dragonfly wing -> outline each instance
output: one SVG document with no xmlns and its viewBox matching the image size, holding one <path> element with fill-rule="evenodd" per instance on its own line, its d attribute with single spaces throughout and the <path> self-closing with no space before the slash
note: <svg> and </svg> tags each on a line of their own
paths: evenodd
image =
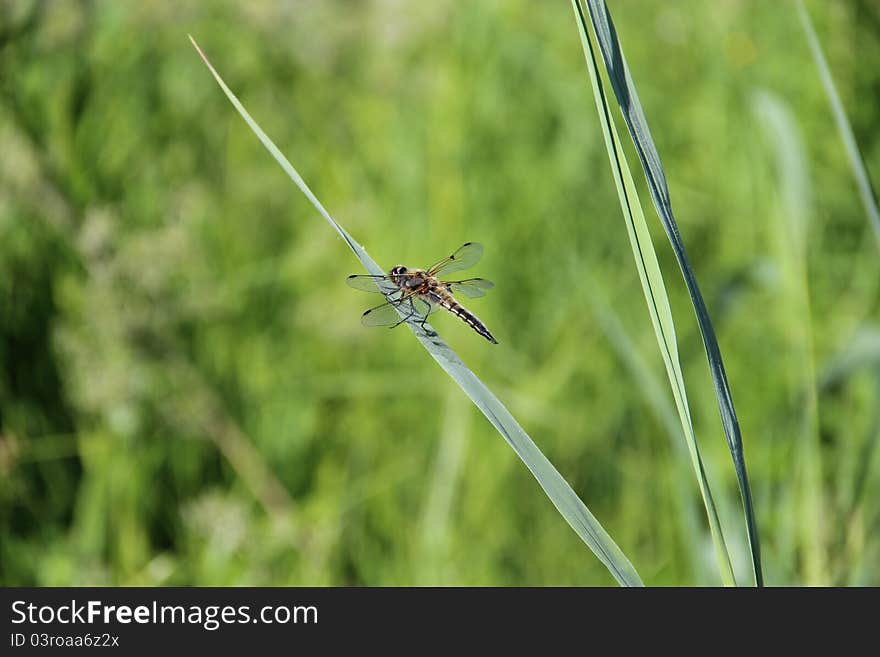
<svg viewBox="0 0 880 657">
<path fill-rule="evenodd" d="M 446 274 L 467 269 L 474 266 L 480 259 L 483 252 L 483 248 L 482 244 L 475 242 L 468 242 L 463 245 L 451 255 L 437 263 L 428 270 L 428 274 L 432 276 L 436 276 L 442 273 Z"/>
<path fill-rule="evenodd" d="M 385 303 L 365 311 L 362 317 L 362 324 L 366 326 L 393 326 L 399 323 L 402 319 L 397 310 L 397 304 L 392 302 Z"/>
<path fill-rule="evenodd" d="M 494 287 L 494 283 L 488 280 L 479 278 L 473 278 L 460 281 L 445 282 L 444 283 L 453 294 L 459 294 L 471 298 L 476 298 L 485 296 L 486 291 Z"/>
<path fill-rule="evenodd" d="M 402 300 L 390 301 L 370 309 L 365 312 L 362 317 L 362 323 L 366 326 L 388 326 L 393 327 L 407 320 L 422 322 L 432 310 L 431 306 L 425 301 L 417 297 L 410 296 Z"/>
<path fill-rule="evenodd" d="M 390 280 L 388 276 L 362 275 L 351 275 L 346 280 L 346 284 L 354 289 L 368 292 L 386 294 L 392 294 L 400 289 Z"/>
</svg>

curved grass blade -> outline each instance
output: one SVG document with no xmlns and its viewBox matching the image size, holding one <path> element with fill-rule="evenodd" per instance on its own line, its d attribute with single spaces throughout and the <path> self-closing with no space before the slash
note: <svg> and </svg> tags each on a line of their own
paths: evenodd
<svg viewBox="0 0 880 657">
<path fill-rule="evenodd" d="M 854 135 L 835 85 L 828 65 L 823 53 L 816 33 L 811 20 L 802 0 L 798 0 L 798 12 L 809 43 L 809 47 L 818 67 L 821 79 L 833 111 L 835 120 L 846 150 L 864 208 L 874 232 L 878 247 L 880 247 L 880 212 L 878 208 L 876 194 L 872 186 L 862 157 L 856 143 Z"/>
<path fill-rule="evenodd" d="M 462 389 L 505 439 L 529 469 L 559 512 L 622 586 L 643 586 L 642 580 L 628 559 L 565 480 L 516 421 L 506 408 L 430 327 L 411 322 L 406 323 L 432 357 Z M 370 274 L 379 275 L 385 274 L 366 252 L 327 212 L 291 164 L 250 116 L 213 67 L 194 39 L 190 36 L 192 43 L 227 97 L 251 129 L 279 164 L 324 218 L 345 241 Z"/>
<path fill-rule="evenodd" d="M 610 82 L 642 165 L 653 201 L 673 249 L 692 301 L 706 352 L 727 443 L 733 461 L 743 505 L 756 586 L 763 585 L 758 529 L 752 502 L 740 429 L 715 332 L 674 218 L 667 183 L 658 152 L 652 138 L 609 13 L 604 0 L 572 0 L 582 32 L 582 39 L 589 38 L 581 1 L 586 5 Z"/>
<path fill-rule="evenodd" d="M 705 506 L 722 579 L 726 585 L 735 585 L 735 578 L 717 512 L 699 452 L 690 414 L 682 371 L 680 365 L 671 310 L 659 266 L 632 176 L 605 97 L 594 52 L 583 16 L 575 0 L 571 0 L 580 26 L 581 39 L 607 149 L 637 269 L 674 397 L 677 410 Z"/>
</svg>

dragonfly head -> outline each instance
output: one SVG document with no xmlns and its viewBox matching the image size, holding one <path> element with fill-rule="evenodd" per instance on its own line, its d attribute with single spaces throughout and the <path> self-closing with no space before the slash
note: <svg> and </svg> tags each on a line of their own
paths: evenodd
<svg viewBox="0 0 880 657">
<path fill-rule="evenodd" d="M 390 270 L 390 275 L 393 281 L 399 285 L 400 283 L 401 277 L 407 273 L 407 267 L 400 265 Z"/>
</svg>

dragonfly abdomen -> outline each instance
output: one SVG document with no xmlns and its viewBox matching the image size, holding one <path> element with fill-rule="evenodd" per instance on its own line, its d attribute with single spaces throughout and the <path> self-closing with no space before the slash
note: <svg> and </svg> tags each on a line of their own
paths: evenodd
<svg viewBox="0 0 880 657">
<path fill-rule="evenodd" d="M 432 298 L 431 300 L 459 317 L 479 334 L 494 344 L 498 344 L 498 342 L 484 324 L 473 314 L 456 301 L 451 295 L 433 291 L 429 293 Z"/>
</svg>

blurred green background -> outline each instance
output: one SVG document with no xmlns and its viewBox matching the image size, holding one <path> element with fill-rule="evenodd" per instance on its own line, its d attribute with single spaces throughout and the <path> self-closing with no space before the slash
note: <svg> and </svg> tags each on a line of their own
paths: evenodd
<svg viewBox="0 0 880 657">
<path fill-rule="evenodd" d="M 492 346 L 453 317 L 439 317 L 433 325 L 508 407 L 612 535 L 649 585 L 719 584 L 706 520 L 628 244 L 569 1 L 230 2 L 2 2 L 0 20 L 0 581 L 4 585 L 607 585 L 614 580 L 561 518 L 508 445 L 407 332 L 362 328 L 359 315 L 374 299 L 344 286 L 359 264 L 260 145 L 217 87 L 185 37 L 191 32 L 237 94 L 334 215 L 381 265 L 426 266 L 468 240 L 483 241 L 487 253 L 473 273 L 497 282 L 491 295 L 468 304 L 501 341 Z M 609 4 L 667 174 L 680 228 L 718 334 L 742 428 L 769 584 L 880 584 L 880 254 L 792 2 L 624 0 Z M 671 297 L 695 425 L 740 580 L 748 582 L 749 564 L 738 492 L 696 323 L 679 272 L 647 194 L 642 195 Z M 808 4 L 870 173 L 880 173 L 880 8 L 871 0 Z"/>
</svg>

